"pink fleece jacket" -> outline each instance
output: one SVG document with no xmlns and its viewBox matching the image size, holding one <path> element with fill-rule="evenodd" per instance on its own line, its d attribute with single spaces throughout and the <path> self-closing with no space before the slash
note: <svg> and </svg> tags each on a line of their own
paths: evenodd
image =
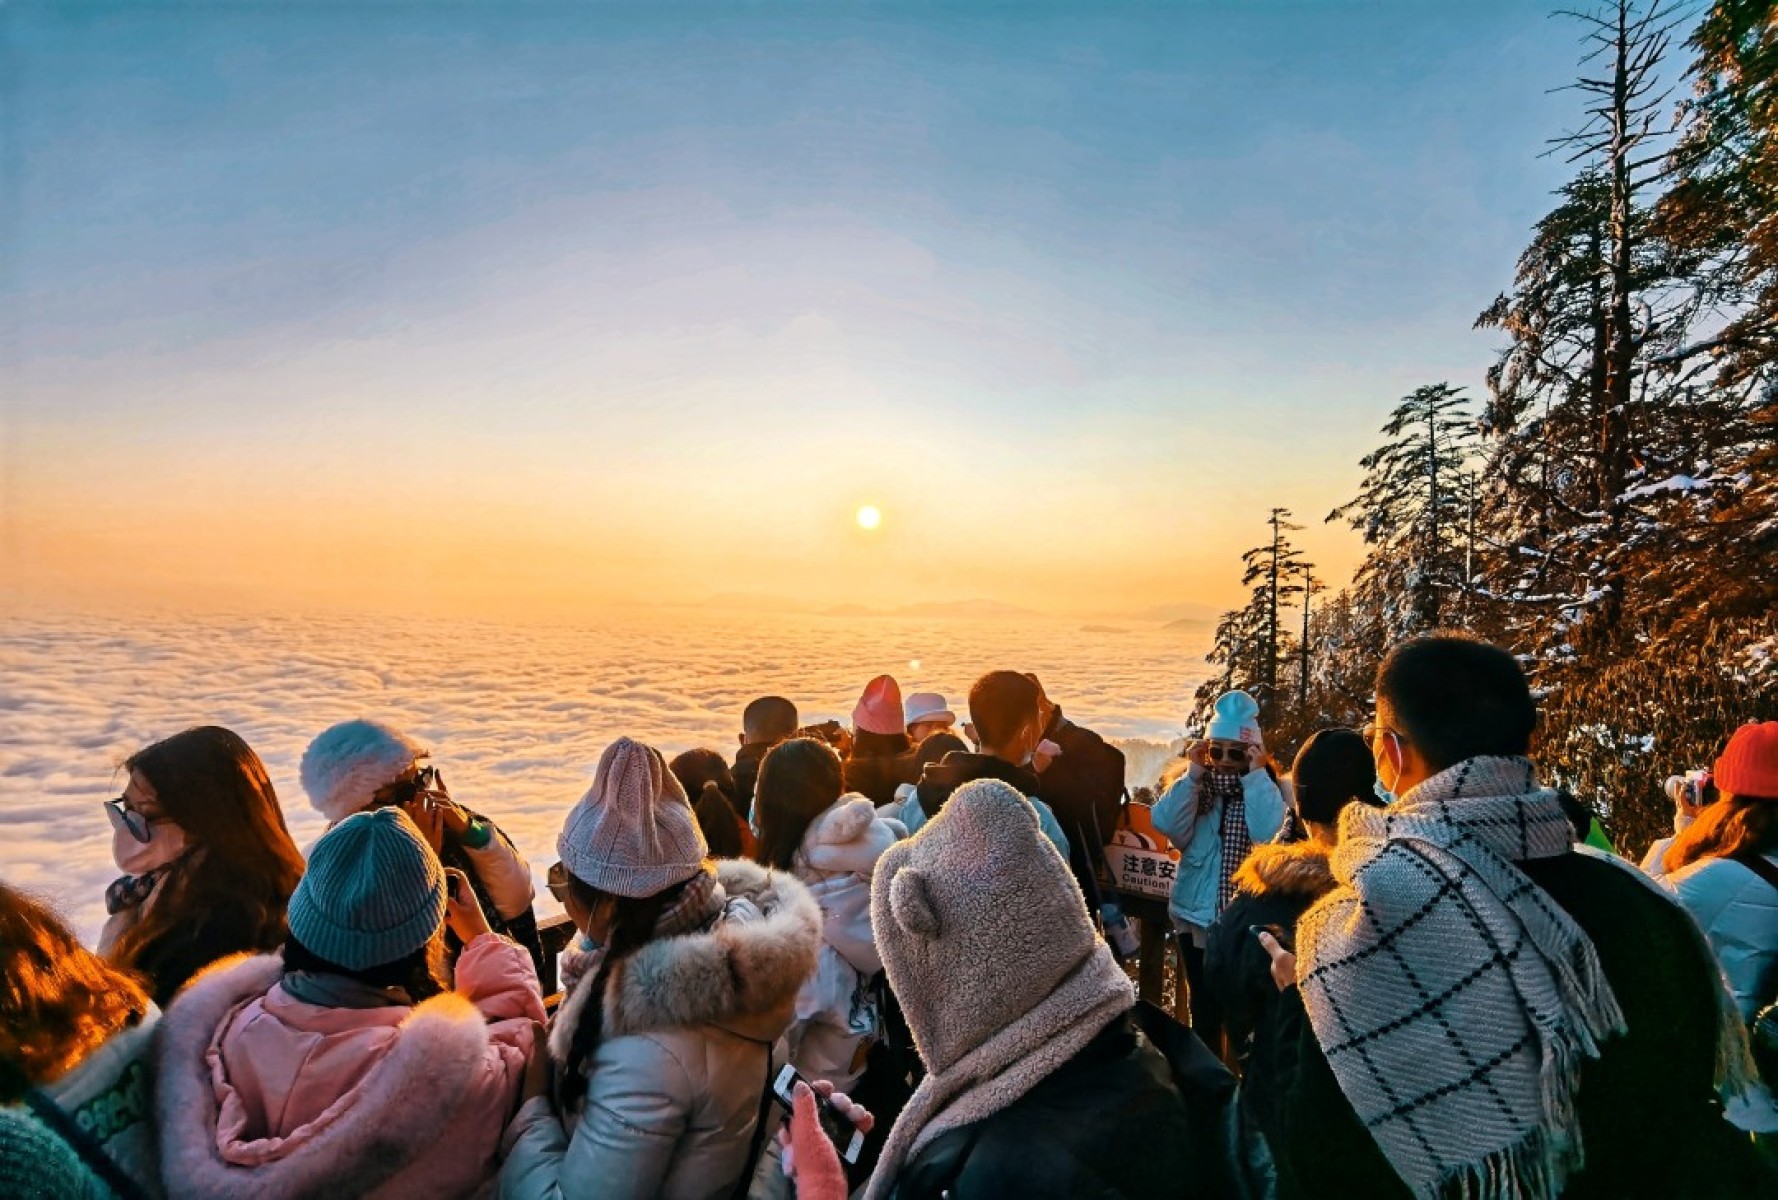
<svg viewBox="0 0 1778 1200">
<path fill-rule="evenodd" d="M 486 934 L 466 947 L 457 964 L 456 990 L 412 1007 L 331 1008 L 298 1001 L 280 986 L 277 958 L 240 959 L 207 974 L 183 994 L 165 1017 L 159 1090 L 163 1170 L 170 1194 L 185 1196 L 253 1195 L 262 1198 L 320 1194 L 460 1196 L 472 1194 L 493 1176 L 502 1128 L 513 1110 L 543 1006 L 529 955 L 509 941 Z"/>
</svg>

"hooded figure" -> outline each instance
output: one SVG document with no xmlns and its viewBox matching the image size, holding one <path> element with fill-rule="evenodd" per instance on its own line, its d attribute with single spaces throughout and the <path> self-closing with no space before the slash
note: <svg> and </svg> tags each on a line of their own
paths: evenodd
<svg viewBox="0 0 1778 1200">
<path fill-rule="evenodd" d="M 162 1019 L 156 1098 L 164 1178 L 169 1196 L 291 1198 L 333 1195 L 396 1197 L 473 1195 L 494 1176 L 502 1124 L 515 1104 L 544 1009 L 529 957 L 512 942 L 488 931 L 481 916 L 456 965 L 456 991 L 442 990 L 430 969 L 446 917 L 446 875 L 409 818 L 397 808 L 350 815 L 320 839 L 289 906 L 291 942 L 279 956 L 241 957 L 219 963 L 186 987 Z M 476 902 L 466 895 L 455 902 L 466 911 Z"/>
<path fill-rule="evenodd" d="M 508 1197 L 722 1197 L 728 1195 L 762 1149 L 761 1099 L 784 1058 L 779 1042 L 793 1019 L 796 994 L 813 970 L 822 927 L 822 911 L 797 879 L 741 860 L 712 861 L 682 788 L 654 749 L 624 737 L 603 752 L 593 785 L 569 813 L 559 839 L 561 894 L 571 918 L 601 948 L 556 1015 L 548 1046 L 557 1074 L 557 1095 L 526 1099 L 508 1129 L 499 1194 Z"/>
<path fill-rule="evenodd" d="M 1026 800 L 1004 782 L 980 781 L 961 787 L 916 837 L 892 846 L 878 859 L 872 890 L 872 918 L 879 951 L 928 1073 L 895 1123 L 866 1191 L 867 1200 L 949 1196 L 955 1200 L 1022 1195 L 1177 1196 L 1192 1177 L 1186 1112 L 1166 1061 L 1132 1025 L 1133 987 L 1090 922 L 1083 899 Z"/>
</svg>

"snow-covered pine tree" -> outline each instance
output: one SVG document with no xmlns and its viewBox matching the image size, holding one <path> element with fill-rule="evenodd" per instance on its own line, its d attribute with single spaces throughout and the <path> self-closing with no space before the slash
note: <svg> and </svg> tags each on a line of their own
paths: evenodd
<svg viewBox="0 0 1778 1200">
<path fill-rule="evenodd" d="M 1252 588 L 1252 604 L 1259 622 L 1254 681 L 1262 725 L 1274 721 L 1287 697 L 1280 696 L 1280 667 L 1295 653 L 1288 643 L 1290 636 L 1283 623 L 1282 611 L 1301 590 L 1298 571 L 1303 555 L 1290 543 L 1288 535 L 1302 527 L 1292 522 L 1290 509 L 1275 506 L 1268 512 L 1269 541 L 1244 553 L 1243 585 Z"/>
<path fill-rule="evenodd" d="M 1399 402 L 1380 432 L 1389 440 L 1359 461 L 1366 472 L 1358 495 L 1329 514 L 1327 521 L 1344 520 L 1361 534 L 1369 550 L 1354 576 L 1354 602 L 1376 607 L 1385 641 L 1393 641 L 1461 620 L 1462 608 L 1449 600 L 1469 593 L 1472 571 L 1470 553 L 1473 462 L 1478 446 L 1477 426 L 1463 390 L 1441 383 L 1420 387 Z"/>
</svg>

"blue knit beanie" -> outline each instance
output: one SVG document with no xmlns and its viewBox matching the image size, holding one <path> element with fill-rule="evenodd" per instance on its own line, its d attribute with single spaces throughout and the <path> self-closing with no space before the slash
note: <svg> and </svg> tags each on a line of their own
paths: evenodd
<svg viewBox="0 0 1778 1200">
<path fill-rule="evenodd" d="M 424 946 L 440 929 L 446 910 L 446 882 L 441 864 L 410 818 L 398 806 L 350 815 L 319 839 L 288 906 L 289 933 L 305 948 L 326 961 L 353 971 L 397 961 Z"/>
</svg>

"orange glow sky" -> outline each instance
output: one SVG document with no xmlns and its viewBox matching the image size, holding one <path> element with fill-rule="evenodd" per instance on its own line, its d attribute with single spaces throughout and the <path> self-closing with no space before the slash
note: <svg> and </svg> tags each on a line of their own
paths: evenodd
<svg viewBox="0 0 1778 1200">
<path fill-rule="evenodd" d="M 1356 488 L 1358 460 L 1397 396 L 1443 377 L 1477 391 L 1489 344 L 1468 325 L 1502 282 L 1556 170 L 1533 157 L 1561 109 L 1544 94 L 1571 58 L 1531 4 L 1467 14 L 1435 6 L 1039 6 L 1034 11 L 762 5 L 736 21 L 678 22 L 649 7 L 436 8 L 313 6 L 3 13 L 15 63 L 14 184 L 2 198 L 0 298 L 10 335 L 0 347 L 0 596 L 18 599 L 552 616 L 745 593 L 882 607 L 983 597 L 1053 613 L 1127 615 L 1238 599 L 1240 551 L 1260 541 L 1271 505 L 1295 508 L 1308 554 L 1338 583 L 1357 559 L 1357 538 L 1320 520 Z M 867 533 L 852 518 L 868 502 L 885 518 Z M 1454 63 L 1502 62 L 1487 79 Z"/>
</svg>

